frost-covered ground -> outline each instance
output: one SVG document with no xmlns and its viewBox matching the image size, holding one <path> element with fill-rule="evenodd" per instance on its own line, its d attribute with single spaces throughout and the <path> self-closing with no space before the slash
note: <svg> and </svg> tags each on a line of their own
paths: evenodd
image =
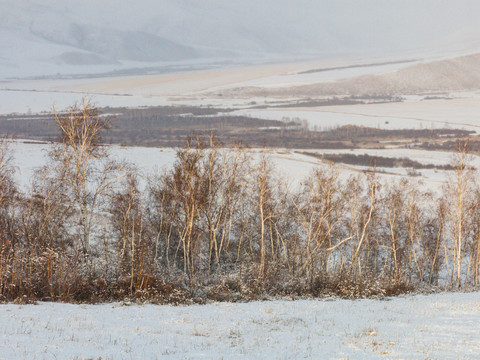
<svg viewBox="0 0 480 360">
<path fill-rule="evenodd" d="M 156 174 L 160 174 L 173 166 L 176 158 L 176 149 L 172 148 L 137 147 L 126 147 L 115 145 L 111 145 L 109 153 L 112 158 L 120 161 L 124 160 L 136 166 L 139 170 L 137 174 L 143 179 Z M 28 187 L 34 174 L 34 171 L 47 164 L 50 145 L 45 143 L 32 142 L 27 140 L 17 140 L 10 142 L 10 149 L 12 153 L 12 164 L 16 169 L 15 178 L 18 183 L 24 189 Z M 315 167 L 325 166 L 320 160 L 288 150 L 278 149 L 265 150 L 266 156 L 271 159 L 279 178 L 287 185 L 294 185 L 298 183 L 309 175 Z M 248 154 L 254 161 L 260 159 L 264 150 L 260 149 L 249 149 Z M 347 171 L 346 174 L 352 173 Z"/>
<path fill-rule="evenodd" d="M 5 101 L 0 102 L 0 114 L 50 111 L 53 104 L 62 109 L 88 94 L 100 106 L 126 106 L 130 107 L 175 104 L 208 105 L 241 109 L 254 102 L 258 105 L 278 105 L 278 101 L 294 101 L 300 98 L 307 99 L 338 95 L 337 81 L 349 79 L 354 83 L 365 76 L 373 84 L 378 80 L 373 76 L 389 73 L 398 74 L 411 63 L 397 63 L 359 67 L 359 64 L 375 63 L 382 64 L 382 59 L 374 60 L 367 58 L 362 60 L 322 59 L 314 61 L 227 67 L 192 71 L 181 70 L 160 74 L 128 76 L 111 76 L 84 78 L 9 80 L 0 80 L 0 95 Z M 424 126 L 442 127 L 447 124 L 479 127 L 477 118 L 479 93 L 476 87 L 463 89 L 459 84 L 450 91 L 434 81 L 428 94 L 407 86 L 401 94 L 407 101 L 400 104 L 377 104 L 361 106 L 336 106 L 316 108 L 295 108 L 248 111 L 252 115 L 269 118 L 296 117 L 308 118 L 313 116 L 312 125 L 329 126 L 352 124 L 371 126 L 380 126 L 390 129 Z M 331 83 L 331 93 L 313 93 L 306 96 L 295 89 L 299 84 L 317 84 Z M 271 96 L 261 90 L 278 87 L 293 89 L 284 94 Z M 462 74 L 452 73 L 447 76 L 451 81 L 463 79 Z M 260 92 L 242 92 L 250 86 L 257 86 Z M 371 93 L 390 93 L 386 90 L 375 88 Z M 440 80 L 447 75 L 440 72 L 433 77 Z M 365 95 L 361 90 L 355 89 L 353 95 Z M 421 101 L 426 95 L 437 100 Z M 435 61 L 422 65 L 429 69 Z M 226 89 L 238 90 L 232 93 L 220 91 Z M 467 98 L 464 103 L 449 98 L 458 99 Z M 390 126 L 382 126 L 389 120 Z M 475 59 L 473 69 L 477 70 Z"/>
<path fill-rule="evenodd" d="M 453 99 L 422 100 L 408 99 L 404 102 L 393 103 L 358 105 L 328 106 L 305 108 L 250 109 L 237 110 L 233 115 L 243 115 L 265 119 L 282 120 L 306 120 L 311 127 L 320 130 L 327 130 L 338 126 L 353 125 L 379 128 L 388 130 L 405 129 L 432 129 L 455 128 L 480 132 L 480 93 L 457 93 Z"/>
<path fill-rule="evenodd" d="M 110 146 L 110 153 L 111 157 L 117 160 L 124 160 L 136 165 L 139 170 L 138 174 L 141 176 L 146 176 L 161 172 L 171 167 L 175 160 L 175 149 L 171 148 L 124 147 L 120 146 Z M 12 154 L 12 163 L 16 171 L 15 178 L 18 183 L 24 187 L 29 185 L 35 171 L 46 164 L 48 160 L 48 151 L 51 149 L 49 144 L 43 143 L 33 142 L 26 140 L 11 141 L 9 146 Z"/>
<path fill-rule="evenodd" d="M 368 149 L 304 150 L 284 149 L 249 149 L 248 154 L 253 160 L 261 158 L 263 152 L 272 161 L 276 174 L 276 178 L 281 180 L 285 185 L 296 187 L 303 180 L 310 175 L 315 168 L 328 166 L 327 163 L 317 158 L 299 153 L 304 151 L 320 154 L 338 154 L 342 153 L 401 158 L 405 157 L 426 164 L 445 165 L 451 163 L 453 154 L 446 152 L 396 148 L 394 149 Z M 136 147 L 125 147 L 114 145 L 109 148 L 112 158 L 119 160 L 124 160 L 135 165 L 139 170 L 138 174 L 144 179 L 152 175 L 158 174 L 172 167 L 175 161 L 176 150 L 172 148 Z M 16 172 L 15 177 L 20 186 L 25 189 L 30 183 L 35 170 L 46 164 L 50 144 L 31 142 L 27 140 L 17 140 L 10 143 L 13 159 L 12 163 L 15 167 Z M 448 171 L 429 169 L 418 169 L 419 176 L 410 177 L 411 181 L 416 181 L 420 186 L 430 189 L 439 189 L 444 181 L 448 179 Z M 408 176 L 409 168 L 384 168 L 378 167 L 380 181 L 389 182 Z M 337 164 L 342 180 L 370 168 L 364 166 Z M 480 157 L 471 155 L 471 164 L 480 169 Z"/>
<path fill-rule="evenodd" d="M 98 305 L 80 305 L 45 303 L 34 305 L 0 305 L 0 359 L 274 359 L 478 359 L 480 351 L 480 336 L 477 329 L 480 319 L 480 293 L 452 293 L 443 294 L 410 296 L 380 300 L 321 300 L 274 301 L 243 303 L 217 303 L 206 305 L 176 306 L 106 304 Z"/>
<path fill-rule="evenodd" d="M 270 159 L 274 167 L 275 175 L 282 183 L 294 188 L 310 175 L 315 168 L 328 166 L 329 162 L 325 162 L 317 158 L 300 153 L 305 152 L 320 154 L 349 154 L 378 156 L 394 158 L 408 158 L 424 164 L 444 165 L 451 164 L 453 159 L 453 153 L 438 151 L 431 151 L 402 148 L 388 148 L 386 149 L 345 149 L 323 150 L 313 149 L 309 150 L 281 149 L 249 149 L 248 154 L 254 161 L 260 159 L 263 152 Z M 148 176 L 159 174 L 171 168 L 175 161 L 176 150 L 172 148 L 128 147 L 114 145 L 109 148 L 111 157 L 118 160 L 124 160 L 136 166 L 143 183 Z M 35 170 L 46 164 L 50 145 L 45 143 L 39 143 L 26 140 L 17 140 L 10 143 L 13 159 L 12 163 L 16 171 L 15 178 L 22 188 L 26 189 L 30 183 Z M 406 177 L 425 190 L 439 190 L 444 182 L 451 176 L 451 171 L 432 169 L 417 169 L 417 176 L 409 176 L 410 168 L 395 168 L 377 167 L 378 179 L 384 183 L 388 183 Z M 353 165 L 337 163 L 336 167 L 339 171 L 340 178 L 346 180 L 349 176 L 356 175 L 365 170 L 371 170 L 368 166 Z M 475 168 L 480 168 L 480 156 L 470 155 L 470 162 Z"/>
</svg>

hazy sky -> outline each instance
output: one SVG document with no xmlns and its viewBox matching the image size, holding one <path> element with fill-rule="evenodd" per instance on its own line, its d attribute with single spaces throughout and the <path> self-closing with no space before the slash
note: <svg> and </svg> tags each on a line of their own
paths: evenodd
<svg viewBox="0 0 480 360">
<path fill-rule="evenodd" d="M 324 51 L 336 48 L 378 49 L 413 48 L 431 41 L 454 41 L 459 37 L 475 37 L 479 33 L 480 1 L 454 0 L 268 0 L 189 0 L 151 1 L 109 0 L 97 1 L 78 1 L 51 1 L 69 9 L 67 3 L 75 3 L 89 14 L 84 21 L 94 19 L 110 27 L 150 31 L 185 44 L 210 46 L 255 51 L 280 51 L 284 49 L 298 51 Z M 103 16 L 111 7 L 115 7 L 110 18 Z"/>
<path fill-rule="evenodd" d="M 135 0 L 1 0 L 4 16 L 9 17 L 9 9 L 25 11 L 25 23 L 47 24 L 53 17 L 57 17 L 54 23 L 64 20 L 124 30 L 147 31 L 184 44 L 216 47 L 248 51 L 323 51 L 348 48 L 369 50 L 377 49 L 413 48 L 431 41 L 454 41 L 459 37 L 475 37 L 479 32 L 480 1 L 454 0 L 262 0 Z"/>
<path fill-rule="evenodd" d="M 88 61 L 88 53 L 98 56 L 97 61 L 123 61 L 131 48 L 137 51 L 129 58 L 141 60 L 154 58 L 165 47 L 171 56 L 176 50 L 186 54 L 244 57 L 266 56 L 276 54 L 301 57 L 308 56 L 404 54 L 410 56 L 420 53 L 474 52 L 480 50 L 480 1 L 472 0 L 241 0 L 8 0 L 0 0 L 0 64 L 10 65 L 23 59 L 47 62 L 53 58 L 67 61 L 72 58 L 72 51 L 84 51 L 85 58 L 78 59 Z M 190 48 L 175 47 L 164 39 Z M 141 55 L 153 48 L 152 54 Z M 201 51 L 192 52 L 191 47 Z"/>
</svg>

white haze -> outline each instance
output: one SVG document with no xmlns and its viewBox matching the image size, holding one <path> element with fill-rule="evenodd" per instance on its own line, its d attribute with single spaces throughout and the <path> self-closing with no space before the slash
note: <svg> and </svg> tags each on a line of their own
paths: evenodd
<svg viewBox="0 0 480 360">
<path fill-rule="evenodd" d="M 367 58 L 393 56 L 414 57 L 428 54 L 445 55 L 462 52 L 474 52 L 480 48 L 480 26 L 478 20 L 480 2 L 463 0 L 401 0 L 328 1 L 286 0 L 201 0 L 101 0 L 0 0 L 0 78 L 63 74 L 96 73 L 128 68 L 138 68 L 161 65 L 196 64 L 290 60 L 319 57 L 336 57 Z"/>
</svg>

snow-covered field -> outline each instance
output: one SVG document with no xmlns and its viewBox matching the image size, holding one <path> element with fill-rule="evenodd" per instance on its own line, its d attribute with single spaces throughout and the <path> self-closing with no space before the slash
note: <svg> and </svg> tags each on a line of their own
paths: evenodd
<svg viewBox="0 0 480 360">
<path fill-rule="evenodd" d="M 419 150 L 404 148 L 388 148 L 384 149 L 343 149 L 323 150 L 313 149 L 309 150 L 281 149 L 249 149 L 248 154 L 254 160 L 259 158 L 263 152 L 271 160 L 276 172 L 276 178 L 286 185 L 296 187 L 318 167 L 326 167 L 328 163 L 314 157 L 300 153 L 305 152 L 320 154 L 348 154 L 377 156 L 393 158 L 407 158 L 424 164 L 447 165 L 452 163 L 454 154 L 448 152 Z M 124 160 L 136 166 L 139 170 L 138 174 L 143 180 L 152 175 L 158 174 L 172 167 L 175 161 L 176 150 L 174 148 L 128 147 L 114 145 L 109 148 L 112 158 L 119 160 Z M 10 143 L 10 147 L 13 157 L 13 164 L 16 170 L 15 178 L 23 189 L 27 188 L 30 183 L 35 170 L 47 163 L 47 158 L 50 145 L 45 143 L 31 142 L 27 140 L 17 140 Z M 440 189 L 442 185 L 449 177 L 450 171 L 431 169 L 419 169 L 415 177 L 408 176 L 409 168 L 390 168 L 378 167 L 378 179 L 386 183 L 406 177 L 415 182 L 423 189 L 427 190 Z M 337 168 L 340 172 L 340 178 L 346 180 L 349 176 L 359 174 L 359 172 L 371 169 L 365 166 L 343 164 L 337 163 Z M 480 169 L 480 157 L 472 154 L 468 160 L 475 168 Z"/>
<path fill-rule="evenodd" d="M 455 154 L 449 152 L 433 151 L 415 149 L 403 148 L 398 148 L 374 149 L 334 149 L 308 150 L 311 152 L 322 154 L 353 154 L 358 155 L 367 154 L 371 156 L 387 157 L 392 158 L 408 158 L 419 162 L 425 165 L 429 164 L 440 165 L 446 165 L 451 164 Z M 472 155 L 471 157 L 472 165 L 476 167 L 480 166 L 480 158 Z"/>
<path fill-rule="evenodd" d="M 103 107 L 109 106 L 116 107 L 129 107 L 152 106 L 166 105 L 166 101 L 162 101 L 157 98 L 153 98 L 146 96 L 129 96 L 117 94 L 97 94 L 89 93 L 67 92 L 35 90 L 35 88 L 32 90 L 0 90 L 0 95 L 2 99 L 0 103 L 0 114 L 5 114 L 18 113 L 22 114 L 48 112 L 51 113 L 53 106 L 58 110 L 62 110 L 82 100 L 83 96 L 88 96 L 96 106 Z"/>
<path fill-rule="evenodd" d="M 307 150 L 311 153 L 322 154 L 342 154 L 365 155 L 392 158 L 407 158 L 425 165 L 433 164 L 437 166 L 450 165 L 454 162 L 454 153 L 438 151 L 432 151 L 402 148 L 389 148 L 385 149 L 328 149 L 316 150 L 318 149 Z M 439 190 L 444 183 L 453 175 L 452 171 L 441 170 L 437 169 L 420 169 L 416 170 L 417 176 L 412 178 L 407 174 L 413 169 L 398 167 L 393 168 L 381 167 L 375 169 L 380 172 L 379 179 L 387 183 L 391 181 L 397 180 L 402 177 L 410 178 L 412 181 L 416 181 L 421 188 L 427 190 Z M 372 168 L 365 166 L 354 165 L 337 163 L 337 167 L 341 170 L 343 177 L 353 174 L 356 171 L 368 170 Z M 480 157 L 471 154 L 468 159 L 471 165 L 477 169 L 480 169 Z"/>
<path fill-rule="evenodd" d="M 201 105 L 230 106 L 234 104 L 238 104 L 238 100 L 218 99 L 213 98 L 205 99 L 194 94 L 198 92 L 231 86 L 247 80 L 257 80 L 303 70 L 305 66 L 316 66 L 317 62 L 309 65 L 302 62 L 293 64 L 283 64 L 229 67 L 220 69 L 197 71 L 187 71 L 157 75 L 92 78 L 88 79 L 24 80 L 0 81 L 0 94 L 5 101 L 0 102 L 0 114 L 50 111 L 54 104 L 60 108 L 66 107 L 79 100 L 86 95 L 90 96 L 98 106 L 126 106 L 130 107 L 163 105 L 171 104 L 173 100 L 180 104 L 184 103 Z M 242 104 L 253 100 L 241 101 Z"/>
<path fill-rule="evenodd" d="M 290 64 L 290 70 L 284 66 L 283 73 L 272 76 L 270 71 L 263 74 L 262 78 L 254 79 L 245 79 L 241 82 L 224 86 L 223 85 L 210 90 L 217 90 L 235 87 L 258 86 L 269 88 L 294 86 L 319 83 L 328 82 L 364 75 L 383 73 L 397 70 L 417 62 L 414 61 L 405 61 L 396 62 L 382 61 L 366 64 L 365 61 L 356 62 L 351 60 L 347 62 L 343 59 L 339 58 L 334 60 L 328 59 L 321 61 L 301 63 L 294 67 Z"/>
<path fill-rule="evenodd" d="M 273 163 L 278 178 L 287 185 L 296 186 L 310 174 L 315 167 L 327 166 L 325 162 L 313 157 L 302 154 L 293 149 L 249 149 L 248 153 L 254 160 L 259 159 L 263 151 Z M 110 147 L 110 155 L 117 160 L 125 160 L 137 166 L 140 176 L 144 178 L 164 171 L 171 168 L 175 160 L 175 149 L 171 148 L 136 147 L 124 147 L 115 145 Z M 13 164 L 16 170 L 16 180 L 24 188 L 29 185 L 35 170 L 47 163 L 47 156 L 50 148 L 50 144 L 32 142 L 25 140 L 17 140 L 10 143 L 10 147 L 13 157 Z M 319 150 L 315 149 L 309 150 L 298 150 L 321 154 L 338 154 L 342 153 L 401 158 L 406 157 L 424 164 L 446 165 L 451 163 L 453 154 L 439 151 L 429 151 L 398 148 L 396 149 L 357 149 Z M 431 189 L 432 184 L 436 188 L 440 188 L 441 184 L 448 179 L 448 171 L 420 169 L 420 175 L 411 179 Z M 388 182 L 405 177 L 410 169 L 404 168 L 376 168 L 384 173 L 379 173 L 379 179 Z M 364 166 L 337 164 L 342 179 L 346 178 L 368 168 Z M 480 169 L 480 157 L 471 155 L 471 164 Z"/>
<path fill-rule="evenodd" d="M 111 157 L 117 160 L 124 160 L 135 165 L 139 170 L 138 174 L 144 179 L 149 176 L 160 173 L 172 167 L 175 161 L 176 150 L 172 148 L 132 147 L 115 146 L 110 146 L 110 153 Z M 17 140 L 10 143 L 10 150 L 12 151 L 13 159 L 12 163 L 15 167 L 16 172 L 15 177 L 17 182 L 25 189 L 29 185 L 35 170 L 46 164 L 48 160 L 48 152 L 50 148 L 50 144 L 31 142 L 24 140 Z M 312 171 L 314 167 L 325 165 L 320 160 L 307 156 L 299 154 L 289 150 L 266 150 L 266 155 L 271 159 L 280 178 L 288 185 L 296 185 L 301 180 L 307 177 Z M 260 149 L 250 149 L 248 154 L 254 159 L 259 159 L 263 151 Z"/>
<path fill-rule="evenodd" d="M 272 108 L 263 109 L 247 108 L 255 105 L 278 106 L 278 99 L 258 96 L 253 97 L 219 96 L 215 88 L 237 87 L 244 82 L 252 82 L 262 84 L 266 87 L 284 82 L 291 87 L 298 81 L 316 81 L 316 73 L 297 75 L 304 69 L 311 69 L 316 67 L 315 63 L 290 63 L 258 66 L 236 67 L 146 76 L 141 76 L 83 79 L 49 80 L 21 80 L 0 82 L 0 114 L 19 113 L 37 113 L 51 110 L 53 105 L 58 109 L 63 109 L 82 99 L 86 95 L 90 96 L 94 104 L 101 107 L 106 106 L 130 107 L 184 104 L 238 109 L 229 115 L 243 115 L 273 120 L 296 119 L 307 121 L 312 129 L 326 130 L 339 126 L 352 125 L 372 127 L 390 130 L 399 129 L 427 129 L 458 128 L 480 132 L 480 92 L 476 91 L 455 92 L 431 95 L 429 100 L 424 100 L 425 96 L 406 96 L 403 102 L 381 104 Z M 349 71 L 381 71 L 383 66 L 367 68 L 358 68 L 320 72 L 321 76 L 337 78 L 347 75 Z M 393 64 L 387 67 L 401 67 L 406 64 Z M 294 102 L 295 96 L 281 100 Z"/>
<path fill-rule="evenodd" d="M 319 130 L 327 130 L 338 126 L 353 125 L 379 128 L 388 130 L 403 129 L 432 129 L 455 128 L 470 130 L 480 133 L 480 93 L 469 93 L 467 94 L 455 94 L 458 98 L 449 99 L 427 100 L 420 101 L 416 100 L 408 100 L 404 102 L 394 103 L 355 105 L 328 106 L 305 108 L 250 109 L 241 109 L 232 114 L 243 115 L 265 119 L 280 120 L 291 119 L 306 120 L 311 128 L 315 127 Z"/>
<path fill-rule="evenodd" d="M 112 158 L 119 160 L 124 160 L 136 165 L 139 170 L 139 175 L 146 176 L 161 172 L 171 167 L 175 160 L 175 149 L 171 148 L 124 147 L 120 146 L 111 146 L 110 151 Z M 16 179 L 19 184 L 24 187 L 29 185 L 35 170 L 46 164 L 48 160 L 48 153 L 51 145 L 44 143 L 31 142 L 27 140 L 17 140 L 10 143 L 10 148 L 13 157 L 12 162 L 16 171 Z"/>
<path fill-rule="evenodd" d="M 82 305 L 43 303 L 36 305 L 0 305 L 0 359 L 301 359 L 478 359 L 480 351 L 480 336 L 477 329 L 480 318 L 480 298 L 478 293 L 452 293 L 444 294 L 408 296 L 381 300 L 333 300 L 329 299 L 286 301 L 282 300 L 245 303 L 215 303 L 206 305 L 174 306 L 109 304 L 93 305 Z"/>
<path fill-rule="evenodd" d="M 425 62 L 419 70 L 409 63 L 400 62 L 384 65 L 358 66 L 372 61 L 381 64 L 382 59 L 375 60 L 367 59 L 359 60 L 339 58 L 258 65 L 234 65 L 211 69 L 171 72 L 159 74 L 127 76 L 53 79 L 0 80 L 0 94 L 4 100 L 0 104 L 0 114 L 16 112 L 20 113 L 50 111 L 53 104 L 61 108 L 67 106 L 86 95 L 94 97 L 99 106 L 147 106 L 171 104 L 209 105 L 241 108 L 253 102 L 260 104 L 281 100 L 290 101 L 306 96 L 301 92 L 297 94 L 298 85 L 328 83 L 330 93 L 309 94 L 306 98 L 321 96 L 326 97 L 337 95 L 341 81 L 349 78 L 353 85 L 360 79 L 374 87 L 373 93 L 390 93 L 379 85 L 376 77 L 391 73 L 400 78 L 406 66 L 419 72 L 423 69 L 430 70 L 434 79 L 446 77 L 456 84 L 451 91 L 439 81 L 428 85 L 433 93 L 416 96 L 417 89 L 412 85 L 403 87 L 401 94 L 408 100 L 401 104 L 377 104 L 362 106 L 339 106 L 301 109 L 295 108 L 273 110 L 286 114 L 281 116 L 294 116 L 293 111 L 321 113 L 329 123 L 323 126 L 343 125 L 345 121 L 354 120 L 357 124 L 362 118 L 366 126 L 378 126 L 391 119 L 389 128 L 413 126 L 425 126 L 453 124 L 478 126 L 477 121 L 472 123 L 478 113 L 478 86 L 464 89 L 457 83 L 466 78 L 463 73 L 446 74 L 436 69 L 438 62 Z M 450 62 L 440 63 L 445 67 L 452 62 L 468 63 L 468 68 L 462 71 L 477 70 L 478 55 L 472 58 L 453 58 Z M 289 88 L 285 94 L 271 97 L 266 90 L 273 87 Z M 427 95 L 441 97 L 437 100 L 417 101 Z M 363 95 L 362 89 L 355 88 L 352 95 Z M 254 86 L 258 91 L 242 93 L 250 86 Z M 438 117 L 439 109 L 445 109 L 442 116 Z M 346 114 L 360 119 L 348 119 Z M 326 69 L 316 73 L 316 69 Z"/>
</svg>

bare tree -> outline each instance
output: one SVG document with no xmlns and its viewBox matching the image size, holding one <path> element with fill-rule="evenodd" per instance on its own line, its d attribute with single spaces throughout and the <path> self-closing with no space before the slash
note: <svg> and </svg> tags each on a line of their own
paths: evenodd
<svg viewBox="0 0 480 360">
<path fill-rule="evenodd" d="M 65 194 L 67 194 L 66 184 L 60 181 L 46 168 L 41 168 L 34 174 L 31 191 L 19 205 L 19 230 L 21 234 L 23 263 L 23 275 L 28 286 L 36 288 L 37 296 L 42 298 L 47 296 L 52 300 L 58 297 L 65 300 L 69 298 L 71 286 L 76 279 L 78 266 L 78 253 L 72 245 L 72 237 L 68 230 L 67 220 L 73 213 L 73 209 Z"/>
<path fill-rule="evenodd" d="M 138 178 L 132 170 L 127 177 L 121 189 L 111 194 L 111 202 L 109 209 L 112 216 L 112 230 L 116 234 L 115 239 L 118 257 L 119 272 L 120 278 L 123 282 L 128 281 L 128 285 L 130 294 L 146 288 L 154 270 L 154 238 L 149 232 L 144 220 L 144 207 L 138 183 Z"/>
<path fill-rule="evenodd" d="M 324 276 L 329 270 L 329 259 L 333 252 L 353 238 L 350 235 L 345 238 L 342 227 L 345 216 L 343 196 L 337 170 L 332 166 L 323 168 L 316 169 L 311 177 L 304 182 L 300 197 L 296 200 L 292 199 L 293 203 L 297 210 L 297 220 L 301 226 L 304 239 L 305 259 L 302 269 L 312 280 L 318 271 Z M 305 272 L 307 268 L 309 271 Z"/>
<path fill-rule="evenodd" d="M 157 247 L 163 255 L 163 259 L 169 269 L 172 264 L 183 266 L 183 270 L 191 277 L 199 270 L 211 271 L 215 267 L 220 268 L 222 255 L 228 256 L 228 250 L 232 244 L 234 222 L 234 216 L 237 212 L 236 206 L 245 192 L 245 169 L 246 159 L 241 148 L 235 151 L 223 150 L 218 147 L 213 137 L 211 137 L 209 147 L 205 148 L 201 141 L 190 139 L 184 148 L 178 149 L 177 160 L 172 169 L 150 184 L 150 194 L 153 207 L 151 214 L 151 222 L 157 233 Z"/>
<path fill-rule="evenodd" d="M 74 229 L 78 234 L 81 249 L 87 259 L 90 252 L 90 238 L 95 227 L 98 223 L 98 212 L 105 201 L 108 193 L 112 188 L 125 174 L 122 164 L 109 159 L 107 148 L 101 145 L 103 131 L 109 128 L 111 117 L 101 115 L 96 107 L 91 104 L 89 98 L 84 98 L 80 104 L 75 104 L 65 111 L 60 113 L 54 110 L 56 124 L 60 132 L 60 143 L 51 151 L 50 156 L 52 163 L 48 165 L 55 173 L 58 180 L 67 184 L 67 198 L 77 211 L 76 220 L 77 225 Z"/>
<path fill-rule="evenodd" d="M 363 189 L 362 182 L 357 178 L 352 179 L 348 186 L 351 191 L 347 199 L 349 210 L 349 231 L 354 240 L 351 244 L 351 256 L 349 272 L 351 276 L 361 278 L 366 276 L 365 272 L 371 271 L 375 264 L 376 258 L 376 245 L 371 237 L 371 233 L 373 228 L 373 220 L 376 214 L 378 197 L 377 190 L 378 186 L 375 171 L 368 176 L 368 186 Z"/>
<path fill-rule="evenodd" d="M 13 177 L 14 173 L 14 169 L 11 163 L 12 156 L 7 139 L 3 138 L 0 141 L 0 296 L 8 293 L 15 288 L 15 284 L 17 280 L 16 273 L 16 257 L 18 248 L 16 227 L 15 220 L 15 198 L 17 194 L 16 186 Z"/>
<path fill-rule="evenodd" d="M 5 137 L 0 140 L 0 204 L 5 202 L 14 195 L 16 191 L 16 187 L 13 178 L 14 173 L 14 169 L 12 165 L 12 155 L 10 150 L 8 141 Z"/>
<path fill-rule="evenodd" d="M 456 152 L 453 159 L 454 175 L 446 185 L 444 190 L 445 198 L 448 199 L 450 205 L 445 207 L 453 243 L 453 250 L 451 258 L 451 281 L 458 286 L 462 286 L 462 271 L 465 253 L 469 242 L 473 225 L 472 221 L 475 208 L 475 183 L 474 170 L 470 164 L 469 146 L 468 141 L 463 142 L 458 142 Z M 448 244 L 445 242 L 446 250 L 448 252 Z"/>
</svg>

